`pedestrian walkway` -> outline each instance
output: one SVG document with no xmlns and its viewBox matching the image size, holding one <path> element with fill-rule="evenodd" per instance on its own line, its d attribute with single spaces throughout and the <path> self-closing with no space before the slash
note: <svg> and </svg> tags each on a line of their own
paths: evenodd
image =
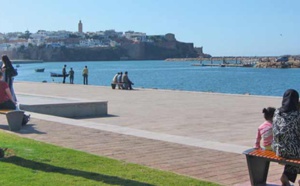
<svg viewBox="0 0 300 186">
<path fill-rule="evenodd" d="M 20 101 L 26 102 L 26 97 L 30 97 L 30 101 L 34 103 L 34 96 L 38 97 L 42 96 L 61 101 L 65 98 L 76 100 L 108 100 L 108 117 L 75 119 L 32 113 L 32 118 L 29 124 L 20 131 L 18 135 L 46 142 L 95 154 L 144 165 L 155 168 L 189 176 L 226 185 L 249 185 L 249 179 L 245 157 L 242 152 L 253 145 L 257 128 L 263 120 L 261 112 L 263 107 L 272 106 L 278 107 L 280 103 L 280 98 L 272 97 L 241 95 L 231 95 L 208 93 L 177 91 L 140 89 L 131 91 L 113 90 L 108 87 L 60 84 L 17 82 L 14 88 L 19 95 Z M 281 165 L 271 164 L 268 182 L 277 183 L 283 169 Z M 3 123 L 0 127 L 8 131 L 8 126 Z M 0 122 L 5 123 L 5 117 L 0 117 Z"/>
</svg>

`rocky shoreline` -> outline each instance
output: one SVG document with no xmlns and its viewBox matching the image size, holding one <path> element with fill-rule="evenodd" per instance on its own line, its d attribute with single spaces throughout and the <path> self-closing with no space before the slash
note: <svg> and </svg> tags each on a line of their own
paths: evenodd
<svg viewBox="0 0 300 186">
<path fill-rule="evenodd" d="M 279 62 L 260 62 L 255 65 L 256 68 L 300 68 L 300 61 L 289 61 L 287 62 L 283 62 L 285 63 Z"/>
<path fill-rule="evenodd" d="M 246 67 L 265 68 L 300 68 L 300 60 L 299 56 L 290 56 L 287 62 L 276 62 L 277 57 L 260 58 L 262 57 L 224 57 L 200 58 L 202 57 L 194 58 L 169 58 L 164 61 L 173 62 L 180 62 L 195 61 L 199 62 L 206 61 L 213 61 L 211 62 L 217 61 L 221 61 L 224 66 Z M 226 63 L 225 61 L 236 61 L 235 65 L 231 63 Z M 219 66 L 221 64 L 213 64 L 212 62 L 212 66 Z M 197 66 L 201 66 L 199 65 L 194 65 Z"/>
</svg>

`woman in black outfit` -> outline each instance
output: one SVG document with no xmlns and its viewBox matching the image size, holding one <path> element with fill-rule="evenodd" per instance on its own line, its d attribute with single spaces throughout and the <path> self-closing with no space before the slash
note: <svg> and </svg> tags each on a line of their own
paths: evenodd
<svg viewBox="0 0 300 186">
<path fill-rule="evenodd" d="M 14 79 L 13 77 L 17 75 L 16 72 L 16 71 L 13 66 L 11 61 L 10 60 L 7 55 L 2 55 L 2 63 L 3 61 L 2 67 L 2 71 L 4 74 L 4 80 L 8 85 L 12 94 L 14 100 L 16 103 L 17 99 L 14 91 L 13 85 L 13 81 Z"/>
<path fill-rule="evenodd" d="M 276 154 L 276 155 L 284 158 L 295 159 L 300 159 L 300 118 L 299 105 L 298 107 L 299 101 L 299 95 L 297 91 L 292 89 L 288 89 L 283 96 L 282 102 L 282 106 L 275 111 L 273 119 L 273 140 L 272 147 Z M 285 165 L 283 173 L 280 180 L 281 180 L 283 186 L 290 186 L 290 181 L 294 183 L 298 174 L 300 173 L 300 167 L 293 166 L 289 165 Z M 298 185 L 300 182 L 298 180 Z"/>
</svg>

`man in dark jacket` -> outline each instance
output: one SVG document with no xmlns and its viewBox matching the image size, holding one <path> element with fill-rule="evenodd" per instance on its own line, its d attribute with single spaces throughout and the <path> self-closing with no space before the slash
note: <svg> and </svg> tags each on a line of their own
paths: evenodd
<svg viewBox="0 0 300 186">
<path fill-rule="evenodd" d="M 63 69 L 62 70 L 63 79 L 63 83 L 65 83 L 66 75 L 67 77 L 66 66 L 68 65 L 64 65 Z"/>
</svg>

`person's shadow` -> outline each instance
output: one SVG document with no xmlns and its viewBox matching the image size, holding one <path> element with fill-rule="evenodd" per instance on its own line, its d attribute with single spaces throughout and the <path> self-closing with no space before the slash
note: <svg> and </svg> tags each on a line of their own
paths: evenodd
<svg viewBox="0 0 300 186">
<path fill-rule="evenodd" d="M 128 179 L 121 178 L 116 176 L 111 176 L 97 173 L 78 170 L 65 168 L 47 164 L 34 161 L 25 159 L 21 157 L 16 156 L 12 156 L 0 160 L 0 161 L 17 165 L 23 167 L 28 168 L 33 170 L 37 170 L 45 172 L 57 173 L 69 175 L 79 177 L 83 177 L 83 178 L 97 181 L 112 185 L 129 186 L 154 186 L 154 185 L 137 181 Z"/>
<path fill-rule="evenodd" d="M 21 127 L 23 128 L 19 131 L 18 132 L 18 133 L 23 134 L 46 134 L 46 132 L 42 132 L 37 130 L 36 129 L 35 125 L 37 124 L 28 124 L 24 126 Z"/>
<path fill-rule="evenodd" d="M 27 134 L 45 134 L 47 133 L 36 130 L 34 126 L 36 125 L 34 124 L 28 124 L 24 126 L 22 126 L 21 130 L 17 131 L 15 131 L 16 133 Z M 5 130 L 9 130 L 9 126 L 6 124 L 2 125 L 1 123 L 0 125 L 0 129 Z"/>
</svg>

